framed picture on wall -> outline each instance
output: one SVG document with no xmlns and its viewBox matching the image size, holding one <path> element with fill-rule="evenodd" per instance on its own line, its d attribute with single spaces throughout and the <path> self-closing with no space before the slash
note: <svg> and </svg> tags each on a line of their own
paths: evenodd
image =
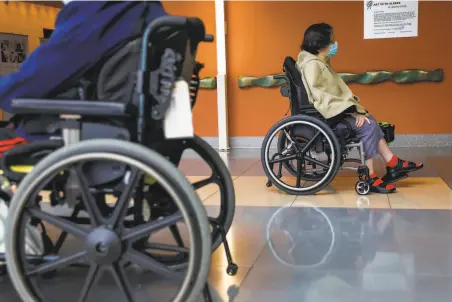
<svg viewBox="0 0 452 302">
<path fill-rule="evenodd" d="M 25 60 L 28 55 L 28 36 L 6 33 L 0 33 L 0 76 L 5 76 L 12 72 L 15 72 L 19 70 L 21 63 Z"/>
<path fill-rule="evenodd" d="M 28 36 L 8 33 L 0 33 L 0 76 L 5 76 L 13 72 L 17 72 L 19 69 L 22 62 L 24 62 L 28 55 Z M 12 116 L 4 111 L 0 115 L 2 120 L 7 120 Z"/>
</svg>

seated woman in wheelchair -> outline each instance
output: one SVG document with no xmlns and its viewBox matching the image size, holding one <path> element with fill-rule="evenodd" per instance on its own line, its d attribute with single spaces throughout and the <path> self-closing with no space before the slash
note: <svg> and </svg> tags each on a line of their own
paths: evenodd
<svg viewBox="0 0 452 302">
<path fill-rule="evenodd" d="M 337 53 L 338 45 L 333 33 L 333 28 L 328 23 L 312 24 L 305 32 L 297 62 L 297 66 L 301 72 L 303 82 L 308 94 L 309 100 L 325 119 L 336 119 L 348 122 L 358 137 L 363 142 L 366 159 L 366 164 L 369 168 L 371 192 L 380 193 L 391 193 L 395 191 L 393 183 L 407 177 L 407 173 L 413 172 L 422 168 L 423 164 L 402 160 L 392 153 L 385 140 L 383 132 L 373 116 L 359 103 L 359 99 L 350 89 L 338 74 L 334 71 L 329 60 Z M 378 178 L 374 171 L 374 157 L 380 154 L 386 162 L 387 172 L 383 178 Z"/>
</svg>

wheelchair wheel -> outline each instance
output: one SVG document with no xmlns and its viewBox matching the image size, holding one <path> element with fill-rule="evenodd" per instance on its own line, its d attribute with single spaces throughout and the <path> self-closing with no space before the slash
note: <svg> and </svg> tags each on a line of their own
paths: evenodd
<svg viewBox="0 0 452 302">
<path fill-rule="evenodd" d="M 81 290 L 76 301 L 86 301 L 88 297 L 95 299 L 103 298 L 105 293 L 92 291 L 103 275 L 111 275 L 120 292 L 114 298 L 125 301 L 149 300 L 148 290 L 137 293 L 137 284 L 131 284 L 130 280 L 138 280 L 139 287 L 144 276 L 138 273 L 138 279 L 131 276 L 141 269 L 148 273 L 155 273 L 161 279 L 178 281 L 180 285 L 170 301 L 186 301 L 197 298 L 204 287 L 210 267 L 211 251 L 211 240 L 206 212 L 189 182 L 180 173 L 177 168 L 156 152 L 139 145 L 124 141 L 98 139 L 86 141 L 59 149 L 45 158 L 24 178 L 12 199 L 7 226 L 6 258 L 8 271 L 13 284 L 23 301 L 52 301 L 51 295 L 55 292 L 55 284 L 61 290 L 67 284 L 58 282 L 45 282 L 41 276 L 47 272 L 55 270 L 63 275 L 63 270 L 69 271 L 77 266 L 87 267 L 86 278 L 79 287 L 69 289 L 72 296 L 75 290 Z M 184 272 L 176 271 L 159 262 L 140 248 L 139 242 L 154 233 L 184 221 L 188 237 L 189 247 L 185 249 L 189 256 L 187 268 Z M 38 220 L 67 232 L 81 243 L 72 243 L 69 255 L 58 254 L 32 258 L 24 253 L 24 230 L 29 220 Z M 151 176 L 168 192 L 178 209 L 173 215 L 156 220 L 142 221 L 127 218 L 136 211 L 135 206 L 141 195 L 144 176 Z M 120 179 L 121 190 L 113 211 L 109 216 L 104 215 L 97 205 L 95 198 L 104 188 L 91 185 L 92 179 L 87 176 L 85 166 L 105 161 L 114 162 L 113 169 L 116 171 L 125 170 Z M 89 216 L 87 226 L 80 226 L 82 220 L 72 221 L 60 213 L 65 208 L 52 208 L 47 213 L 41 197 L 42 188 L 55 181 L 62 181 L 66 184 L 65 201 L 75 200 Z M 160 249 L 174 250 L 178 247 L 161 244 Z M 144 300 L 139 294 L 147 296 Z"/>
<path fill-rule="evenodd" d="M 278 139 L 277 146 L 278 153 L 282 153 L 290 148 L 290 141 L 287 135 L 279 135 Z M 325 173 L 319 173 L 315 172 L 311 173 L 306 173 L 305 174 L 303 170 L 300 176 L 302 180 L 309 181 L 321 180 L 324 176 Z M 282 164 L 287 171 L 293 176 L 297 177 L 297 173 L 298 175 L 296 164 L 296 160 L 289 160 L 287 161 L 283 161 Z M 296 137 L 292 139 L 301 147 L 305 146 L 307 142 L 306 138 L 300 137 Z"/>
<path fill-rule="evenodd" d="M 360 195 L 368 195 L 370 191 L 370 187 L 369 183 L 368 183 L 364 181 L 358 181 L 355 185 L 355 191 Z"/>
<path fill-rule="evenodd" d="M 332 129 L 325 123 L 319 119 L 303 115 L 299 115 L 286 118 L 280 121 L 271 128 L 264 139 L 261 151 L 261 160 L 263 167 L 265 173 L 269 179 L 269 184 L 274 184 L 279 189 L 289 194 L 300 195 L 308 195 L 317 193 L 329 185 L 338 172 L 341 163 L 340 144 Z M 296 175 L 295 180 L 287 177 L 282 178 L 282 170 L 284 161 L 288 164 L 293 160 L 297 161 Z M 278 147 L 275 154 L 271 154 L 273 141 L 278 135 L 287 137 L 290 142 L 290 146 L 285 148 L 281 153 Z M 295 138 L 301 138 L 305 139 L 302 144 Z M 316 155 L 312 156 L 313 151 Z"/>
<path fill-rule="evenodd" d="M 220 195 L 220 207 L 218 213 L 209 214 L 209 220 L 214 221 L 224 229 L 226 235 L 231 227 L 235 211 L 235 193 L 232 178 L 228 169 L 218 153 L 206 142 L 202 138 L 195 136 L 194 138 L 177 141 L 168 141 L 168 148 L 176 149 L 181 148 L 182 152 L 190 149 L 199 155 L 207 164 L 210 168 L 212 174 L 207 178 L 195 182 L 191 185 L 197 190 L 212 184 L 217 184 Z M 184 254 L 180 253 L 172 255 L 155 255 L 160 261 L 176 269 L 183 269 L 187 264 L 187 260 Z M 211 226 L 212 248 L 212 252 L 216 250 L 222 243 L 221 233 L 218 227 Z M 181 235 L 178 229 L 174 228 L 171 233 L 179 247 L 183 248 L 185 243 L 180 240 Z M 169 210 L 166 215 L 171 214 Z"/>
</svg>

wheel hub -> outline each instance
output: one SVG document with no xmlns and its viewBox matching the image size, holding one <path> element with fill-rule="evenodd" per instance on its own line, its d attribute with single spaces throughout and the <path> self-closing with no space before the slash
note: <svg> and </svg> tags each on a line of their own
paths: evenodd
<svg viewBox="0 0 452 302">
<path fill-rule="evenodd" d="M 123 250 L 121 241 L 118 235 L 114 232 L 103 226 L 95 229 L 89 234 L 85 243 L 85 248 L 87 252 L 87 256 L 90 261 L 103 265 L 110 264 L 119 260 L 122 255 Z"/>
</svg>

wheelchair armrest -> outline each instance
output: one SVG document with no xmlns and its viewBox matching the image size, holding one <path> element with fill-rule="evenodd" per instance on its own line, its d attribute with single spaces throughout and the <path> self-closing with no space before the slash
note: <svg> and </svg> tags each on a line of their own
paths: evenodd
<svg viewBox="0 0 452 302">
<path fill-rule="evenodd" d="M 309 104 L 310 105 L 304 105 L 300 106 L 300 110 L 299 108 L 301 114 L 309 115 L 313 115 L 315 116 L 319 115 L 319 113 L 315 107 L 313 105 Z"/>
<path fill-rule="evenodd" d="M 77 100 L 63 100 L 41 99 L 13 99 L 11 106 L 13 114 L 30 115 L 41 115 L 45 114 L 50 115 L 60 115 L 64 114 L 71 115 L 91 116 L 104 117 L 122 117 L 133 116 L 137 112 L 136 107 L 130 104 L 127 104 L 115 102 L 97 101 Z"/>
</svg>

